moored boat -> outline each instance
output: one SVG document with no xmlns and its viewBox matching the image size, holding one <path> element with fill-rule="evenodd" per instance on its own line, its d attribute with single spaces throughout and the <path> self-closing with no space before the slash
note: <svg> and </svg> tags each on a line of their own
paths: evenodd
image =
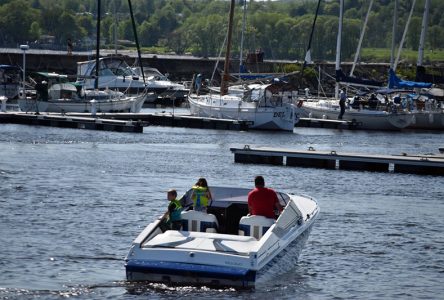
<svg viewBox="0 0 444 300">
<path fill-rule="evenodd" d="M 168 79 L 156 69 L 152 68 L 144 68 L 146 80 L 145 83 L 142 79 L 140 68 L 134 68 L 130 67 L 122 56 L 108 56 L 99 59 L 99 72 L 100 76 L 98 82 L 98 88 L 102 90 L 107 88 L 120 91 L 132 96 L 139 95 L 146 90 L 150 93 L 154 93 L 156 97 L 149 96 L 145 100 L 146 103 L 157 103 L 159 104 L 166 103 L 166 99 L 174 99 L 176 105 L 181 104 L 186 98 L 188 91 L 183 85 L 172 82 Z M 94 89 L 95 81 L 95 76 L 96 60 L 91 60 L 78 63 L 77 72 L 77 83 L 81 85 L 86 89 Z"/>
<path fill-rule="evenodd" d="M 130 97 L 124 95 L 123 93 L 107 89 L 103 91 L 93 90 L 84 90 L 81 86 L 68 82 L 67 76 L 54 73 L 39 72 L 33 77 L 38 78 L 35 86 L 37 98 L 22 98 L 18 100 L 18 104 L 22 112 L 52 112 L 63 113 L 74 112 L 78 113 L 89 112 L 140 112 L 146 97 L 145 93 L 138 96 Z"/>
<path fill-rule="evenodd" d="M 365 109 L 356 109 L 350 108 L 345 110 L 342 120 L 352 121 L 358 124 L 358 129 L 381 130 L 398 130 L 406 128 L 412 124 L 415 116 L 413 113 L 400 111 L 392 111 Z M 328 101 L 322 100 L 315 102 L 304 102 L 302 107 L 306 112 L 309 117 L 324 119 L 330 119 L 337 120 L 340 112 L 339 104 L 338 101 L 332 100 Z"/>
<path fill-rule="evenodd" d="M 295 106 L 280 93 L 274 92 L 276 86 L 272 84 L 256 84 L 250 86 L 243 92 L 223 95 L 217 94 L 200 95 L 190 94 L 188 98 L 191 114 L 196 116 L 218 118 L 239 120 L 251 122 L 250 129 L 293 131 L 295 123 L 299 120 L 295 110 Z"/>
<path fill-rule="evenodd" d="M 165 220 L 166 215 L 149 224 L 133 242 L 125 261 L 127 281 L 141 281 L 160 282 L 172 284 L 190 284 L 220 286 L 233 286 L 249 288 L 274 276 L 293 269 L 319 213 L 319 208 L 315 200 L 308 197 L 282 193 L 278 192 L 278 198 L 284 209 L 276 221 L 260 216 L 248 216 L 248 206 L 247 201 L 248 189 L 234 188 L 212 187 L 213 201 L 207 213 L 190 210 L 181 212 L 182 230 L 164 230 L 161 225 Z M 180 199 L 186 208 L 191 202 L 191 190 Z"/>
</svg>

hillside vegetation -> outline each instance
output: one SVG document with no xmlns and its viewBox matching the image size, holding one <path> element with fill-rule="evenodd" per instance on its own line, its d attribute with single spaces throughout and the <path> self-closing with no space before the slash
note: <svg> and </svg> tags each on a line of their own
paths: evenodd
<svg viewBox="0 0 444 300">
<path fill-rule="evenodd" d="M 132 0 L 140 42 L 146 51 L 161 53 L 173 52 L 179 54 L 190 53 L 200 56 L 215 56 L 219 51 L 226 35 L 229 1 L 215 0 Z M 0 46 L 15 46 L 20 43 L 33 43 L 37 46 L 44 37 L 52 36 L 56 44 L 65 45 L 68 38 L 72 40 L 78 49 L 94 49 L 95 40 L 97 0 L 0 0 Z M 295 0 L 291 1 L 248 1 L 247 26 L 245 37 L 245 51 L 254 51 L 261 48 L 267 59 L 280 59 L 303 60 L 317 2 L 312 0 Z M 387 61 L 389 52 L 383 49 L 389 49 L 391 43 L 392 17 L 394 0 L 376 0 L 373 8 L 365 35 L 362 59 L 369 61 Z M 322 4 L 312 46 L 312 59 L 317 60 L 333 60 L 335 55 L 339 5 L 339 1 L 325 0 Z M 105 45 L 113 47 L 115 37 L 119 40 L 134 41 L 127 0 L 102 0 L 102 7 L 103 14 L 101 32 Z M 346 0 L 342 60 L 350 60 L 356 48 L 362 24 L 369 4 L 369 0 Z M 441 15 L 444 11 L 444 0 L 433 0 L 427 37 L 426 59 L 444 61 L 444 19 Z M 418 0 L 406 39 L 403 60 L 414 60 L 418 46 L 424 4 L 424 0 Z M 233 48 L 233 55 L 238 57 L 242 14 L 242 0 L 237 2 Z M 401 39 L 412 1 L 408 0 L 400 0 L 398 31 L 397 38 Z"/>
</svg>

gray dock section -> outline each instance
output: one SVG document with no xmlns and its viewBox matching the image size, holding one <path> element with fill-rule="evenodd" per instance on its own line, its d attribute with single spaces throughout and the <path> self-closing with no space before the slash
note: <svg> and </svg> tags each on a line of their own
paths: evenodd
<svg viewBox="0 0 444 300">
<path fill-rule="evenodd" d="M 266 148 L 252 148 L 246 146 L 243 148 L 233 148 L 229 149 L 234 153 L 234 159 L 236 163 L 244 163 L 267 164 L 319 168 L 349 170 L 388 172 L 392 170 L 397 173 L 429 174 L 432 175 L 444 175 L 444 156 L 440 155 L 426 155 L 422 156 L 361 154 L 349 153 L 339 153 L 335 151 L 317 151 L 310 147 L 308 151 L 299 151 L 288 149 Z"/>
<path fill-rule="evenodd" d="M 247 130 L 252 124 L 253 122 L 237 120 L 212 118 L 198 117 L 187 114 L 157 113 L 100 113 L 95 116 L 105 119 L 110 119 L 130 121 L 136 121 L 143 122 L 147 126 L 153 125 L 156 126 L 181 127 L 191 128 L 210 129 L 233 130 Z M 71 114 L 71 116 L 83 116 L 88 114 Z"/>
<path fill-rule="evenodd" d="M 150 126 L 159 126 L 180 127 L 204 129 L 237 130 L 247 130 L 253 123 L 246 121 L 241 121 L 225 119 L 205 118 L 182 114 L 169 114 L 125 113 L 99 113 L 93 116 L 89 113 L 69 113 L 65 114 L 49 113 L 32 114 L 20 113 L 0 113 L 0 123 L 10 123 L 30 125 L 52 126 L 55 127 L 72 128 L 126 132 L 143 132 L 143 127 Z"/>
<path fill-rule="evenodd" d="M 70 128 L 107 131 L 143 133 L 143 123 L 130 121 L 112 120 L 97 118 L 83 116 L 83 117 L 70 116 L 57 114 L 37 114 L 15 113 L 0 113 L 0 123 L 8 123 L 28 125 L 46 126 L 66 128 Z"/>
</svg>

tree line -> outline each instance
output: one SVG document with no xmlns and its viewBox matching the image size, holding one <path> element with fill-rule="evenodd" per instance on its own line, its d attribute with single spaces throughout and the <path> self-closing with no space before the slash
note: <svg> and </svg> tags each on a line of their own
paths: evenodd
<svg viewBox="0 0 444 300">
<path fill-rule="evenodd" d="M 218 54 L 226 35 L 229 1 L 219 0 L 132 0 L 140 43 L 142 47 L 154 47 L 162 52 L 189 53 L 200 56 L 214 56 Z M 34 42 L 45 36 L 52 36 L 58 44 L 65 45 L 67 39 L 73 40 L 75 44 L 91 49 L 95 47 L 97 0 L 0 0 L 0 46 Z M 247 21 L 244 46 L 245 52 L 260 49 L 264 52 L 266 58 L 300 60 L 304 58 L 317 1 L 312 0 L 263 1 L 259 2 L 247 0 Z M 312 44 L 312 58 L 316 60 L 332 60 L 335 55 L 339 8 L 339 0 L 322 1 Z M 105 44 L 114 44 L 114 39 L 134 41 L 127 0 L 103 0 L 102 5 L 102 18 L 101 33 Z M 391 44 L 394 0 L 376 0 L 369 19 L 363 46 L 369 48 L 389 48 Z M 364 18 L 368 8 L 369 0 L 346 0 L 345 5 L 342 54 L 343 59 L 350 59 L 355 52 Z M 432 50 L 444 48 L 444 19 L 442 15 L 444 8 L 444 0 L 432 0 L 432 7 L 430 15 L 426 48 Z M 404 47 L 414 49 L 418 47 L 424 4 L 424 0 L 418 0 L 414 11 Z M 243 0 L 237 0 L 233 41 L 233 53 L 238 56 L 242 24 Z M 407 20 L 412 0 L 400 0 L 397 39 L 400 40 Z"/>
</svg>

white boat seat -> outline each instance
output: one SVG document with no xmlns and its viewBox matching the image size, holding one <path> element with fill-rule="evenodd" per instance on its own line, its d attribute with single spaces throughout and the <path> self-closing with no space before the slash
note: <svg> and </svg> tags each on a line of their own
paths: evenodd
<svg viewBox="0 0 444 300">
<path fill-rule="evenodd" d="M 206 232 L 215 233 L 217 232 L 218 224 L 217 218 L 212 214 L 207 213 L 198 211 L 191 210 L 189 211 L 184 211 L 181 213 L 182 225 L 182 230 L 185 231 Z"/>
<path fill-rule="evenodd" d="M 263 216 L 252 215 L 250 216 L 245 216 L 240 219 L 239 226 L 239 235 L 250 236 L 254 237 L 259 240 L 275 222 L 275 219 L 267 218 Z"/>
</svg>

